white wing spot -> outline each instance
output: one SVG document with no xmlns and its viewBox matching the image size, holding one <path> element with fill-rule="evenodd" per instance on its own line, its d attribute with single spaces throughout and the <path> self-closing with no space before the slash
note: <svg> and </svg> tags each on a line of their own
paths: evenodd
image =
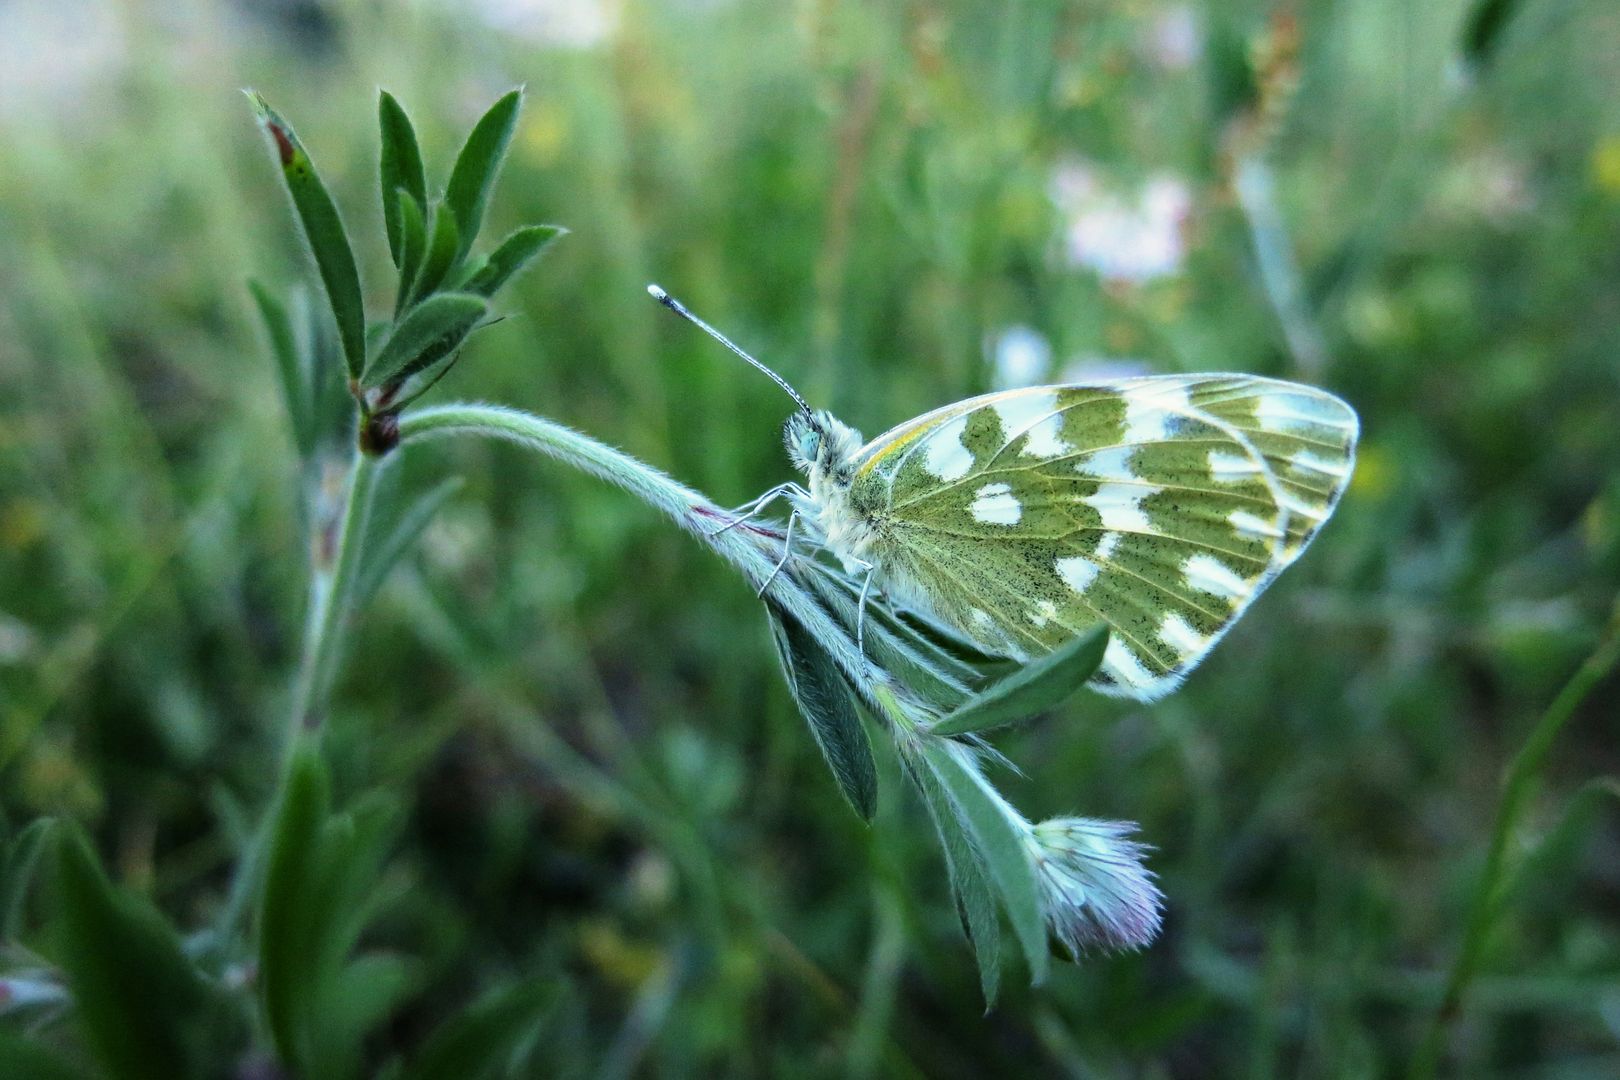
<svg viewBox="0 0 1620 1080">
<path fill-rule="evenodd" d="M 1072 450 L 1072 446 L 1061 438 L 1063 419 L 1062 414 L 1054 414 L 1042 420 L 1027 431 L 1027 437 L 1021 452 L 1023 455 L 1046 459 L 1064 456 Z"/>
<path fill-rule="evenodd" d="M 1094 552 L 1095 557 L 1099 559 L 1109 559 L 1122 539 L 1122 534 L 1118 532 L 1108 532 L 1103 535 Z"/>
<path fill-rule="evenodd" d="M 957 481 L 969 473 L 973 465 L 973 457 L 962 442 L 968 418 L 964 415 L 946 423 L 926 439 L 924 467 L 933 475 L 945 482 Z"/>
<path fill-rule="evenodd" d="M 1228 518 L 1229 523 L 1242 535 L 1249 538 L 1274 540 L 1283 538 L 1285 534 L 1273 521 L 1268 521 L 1244 510 L 1232 511 Z"/>
<path fill-rule="evenodd" d="M 1054 566 L 1058 576 L 1078 594 L 1084 594 L 1096 580 L 1100 572 L 1099 564 L 1078 555 L 1056 559 Z"/>
<path fill-rule="evenodd" d="M 1206 553 L 1199 553 L 1188 557 L 1183 567 L 1188 585 L 1195 589 L 1230 600 L 1238 600 L 1250 595 L 1252 588 L 1248 582 L 1219 559 Z"/>
<path fill-rule="evenodd" d="M 1045 627 L 1057 614 L 1057 607 L 1052 601 L 1045 599 L 1038 600 L 1034 608 L 1028 614 L 1029 621 L 1038 628 Z"/>
<path fill-rule="evenodd" d="M 1163 441 L 1169 437 L 1167 422 L 1170 417 L 1183 412 L 1190 406 L 1187 387 L 1182 383 L 1159 384 L 1150 393 L 1132 389 L 1125 392 L 1126 409 L 1122 442 L 1129 444 L 1143 444 Z"/>
<path fill-rule="evenodd" d="M 1102 666 L 1117 682 L 1129 687 L 1142 688 L 1152 685 L 1157 680 L 1127 644 L 1117 635 L 1111 635 L 1105 650 Z"/>
<path fill-rule="evenodd" d="M 1017 497 L 1011 493 L 1011 487 L 1007 482 L 987 484 L 979 489 L 969 511 L 975 520 L 985 524 L 1016 525 L 1022 518 L 1022 507 Z"/>
<path fill-rule="evenodd" d="M 1279 433 L 1289 433 L 1315 426 L 1343 432 L 1353 431 L 1356 427 L 1354 420 L 1347 420 L 1338 409 L 1316 399 L 1299 395 L 1261 394 L 1255 401 L 1255 416 L 1263 430 Z"/>
<path fill-rule="evenodd" d="M 1056 395 L 1050 392 L 1014 394 L 996 402 L 993 407 L 1001 422 L 1004 436 L 1010 443 L 1021 434 L 1028 436 L 1020 453 L 1024 455 L 1045 458 L 1061 456 L 1069 452 L 1072 447 L 1060 438 L 1063 420 Z"/>
<path fill-rule="evenodd" d="M 1081 474 L 1106 479 L 1134 477 L 1129 460 L 1136 448 L 1132 446 L 1116 446 L 1087 453 L 1080 457 L 1076 464 L 1076 471 Z"/>
<path fill-rule="evenodd" d="M 1220 450 L 1211 450 L 1208 455 L 1208 465 L 1212 478 L 1217 481 L 1225 482 L 1238 481 L 1250 476 L 1262 475 L 1264 471 L 1262 464 L 1249 456 Z"/>
<path fill-rule="evenodd" d="M 1174 649 L 1183 658 L 1197 654 L 1204 649 L 1207 638 L 1190 625 L 1179 613 L 1172 612 L 1165 615 L 1160 625 L 1159 636 L 1164 643 Z"/>
<path fill-rule="evenodd" d="M 1152 527 L 1146 514 L 1141 507 L 1142 500 L 1162 489 L 1151 485 L 1115 483 L 1102 483 L 1096 492 L 1079 500 L 1099 512 L 1104 527 L 1111 530 L 1134 532 L 1150 531 Z"/>
<path fill-rule="evenodd" d="M 1343 461 L 1331 461 L 1309 450 L 1300 450 L 1290 456 L 1289 461 L 1296 468 L 1340 479 L 1346 477 L 1350 471 L 1348 463 Z"/>
</svg>

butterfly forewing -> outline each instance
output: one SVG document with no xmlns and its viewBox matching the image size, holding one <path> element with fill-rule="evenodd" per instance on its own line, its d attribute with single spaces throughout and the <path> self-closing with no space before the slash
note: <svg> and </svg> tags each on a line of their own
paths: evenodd
<svg viewBox="0 0 1620 1080">
<path fill-rule="evenodd" d="M 1154 376 L 1095 386 L 1039 387 L 987 395 L 932 412 L 870 442 L 856 455 L 850 506 L 876 527 L 880 566 L 892 587 L 931 608 L 987 648 L 1022 659 L 1041 654 L 1100 621 L 1111 626 L 1111 645 L 1096 681 L 1100 690 L 1149 698 L 1167 692 L 1193 667 L 1276 573 L 1296 558 L 1331 512 L 1351 473 L 1357 428 L 1354 412 L 1332 395 L 1295 384 L 1240 375 Z"/>
</svg>

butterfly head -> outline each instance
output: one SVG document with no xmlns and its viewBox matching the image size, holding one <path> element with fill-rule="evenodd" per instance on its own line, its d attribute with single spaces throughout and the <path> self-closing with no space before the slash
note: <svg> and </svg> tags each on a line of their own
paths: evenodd
<svg viewBox="0 0 1620 1080">
<path fill-rule="evenodd" d="M 861 443 L 860 434 L 824 410 L 800 410 L 789 417 L 784 429 L 784 439 L 789 457 L 796 469 L 813 478 L 818 474 L 847 482 L 854 455 Z"/>
</svg>

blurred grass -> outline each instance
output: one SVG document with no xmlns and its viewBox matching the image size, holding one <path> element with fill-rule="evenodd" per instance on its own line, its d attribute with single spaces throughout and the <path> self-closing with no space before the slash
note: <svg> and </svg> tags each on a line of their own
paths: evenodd
<svg viewBox="0 0 1620 1080">
<path fill-rule="evenodd" d="M 1089 697 L 1001 745 L 1028 771 L 1008 792 L 1025 811 L 1139 818 L 1171 904 L 1165 940 L 1142 955 L 1061 968 L 1044 990 L 1016 989 L 986 1018 L 926 819 L 887 761 L 879 818 L 867 830 L 839 799 L 781 683 L 756 603 L 714 560 L 622 495 L 494 445 L 437 450 L 405 462 L 405 485 L 461 473 L 468 483 L 360 621 L 329 734 L 340 790 L 389 785 L 412 800 L 381 942 L 421 955 L 428 991 L 393 1030 L 403 1046 L 501 973 L 569 972 L 578 988 L 553 1017 L 558 1073 L 1047 1075 L 1376 1074 L 1409 1056 L 1459 943 L 1505 763 L 1594 641 L 1620 582 L 1620 449 L 1614 422 L 1620 337 L 1620 14 L 1602 0 L 1520 3 L 1487 67 L 1459 63 L 1469 4 L 1297 4 L 1298 82 L 1266 143 L 1278 207 L 1328 361 L 1318 378 L 1361 410 L 1367 437 L 1355 484 L 1330 528 L 1178 695 L 1149 709 Z M 0 7 L 0 404 L 0 805 L 11 820 L 66 813 L 90 824 L 115 873 L 189 928 L 217 909 L 246 815 L 263 807 L 296 648 L 305 570 L 285 427 L 244 279 L 310 280 L 285 201 L 236 88 L 257 85 L 295 122 L 349 224 L 376 305 L 388 256 L 374 202 L 376 85 L 412 110 L 436 185 L 462 131 L 508 85 L 526 82 L 529 100 L 489 216 L 492 235 L 537 219 L 571 228 L 436 394 L 508 402 L 547 414 L 627 449 L 731 504 L 785 477 L 779 391 L 658 311 L 642 290 L 655 279 L 868 434 L 990 384 L 985 341 L 1012 324 L 1036 327 L 1059 359 L 1131 358 L 1153 369 L 1296 373 L 1230 184 L 1231 71 L 1276 29 L 1259 2 L 1185 8 L 1199 46 L 1185 66 L 1163 44 L 1169 5 L 765 2 L 553 6 L 549 31 L 472 15 L 529 5 L 99 3 L 52 15 L 43 2 Z M 1494 936 L 1452 1044 L 1463 1071 L 1598 1076 L 1620 1071 L 1620 832 L 1601 802 L 1574 831 L 1553 829 L 1586 779 L 1616 771 L 1613 682 L 1595 692 L 1555 751 L 1524 845 L 1553 830 Z M 1171 173 L 1193 193 L 1182 272 L 1138 286 L 1110 284 L 1065 260 L 1053 173 L 1076 160 L 1122 191 Z"/>
</svg>

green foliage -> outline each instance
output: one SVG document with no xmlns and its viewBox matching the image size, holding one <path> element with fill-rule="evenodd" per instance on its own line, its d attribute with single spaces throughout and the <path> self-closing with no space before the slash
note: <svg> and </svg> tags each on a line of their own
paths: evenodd
<svg viewBox="0 0 1620 1080">
<path fill-rule="evenodd" d="M 202 1075 L 218 1050 L 218 1043 L 231 1035 L 215 993 L 184 954 L 174 930 L 147 902 L 111 885 L 85 837 L 73 826 L 56 829 L 54 899 L 56 918 L 54 951 L 72 996 L 76 1024 L 109 1077 L 150 1080 Z"/>
<path fill-rule="evenodd" d="M 931 726 L 929 731 L 936 736 L 952 736 L 975 733 L 1018 722 L 1055 707 L 1071 695 L 1089 679 L 1101 663 L 1108 639 L 1107 626 L 1100 626 L 1089 633 L 1075 638 L 1067 644 L 991 683 Z"/>
<path fill-rule="evenodd" d="M 306 742 L 297 749 L 274 824 L 259 917 L 258 950 L 260 991 L 267 1021 L 281 1059 L 302 1076 L 340 1078 L 358 1074 L 362 1041 L 373 1026 L 388 1015 L 410 988 L 407 969 L 399 959 L 388 955 L 351 955 L 371 914 L 377 881 L 397 828 L 397 802 L 378 794 L 343 814 L 332 811 L 329 775 L 314 744 Z"/>
<path fill-rule="evenodd" d="M 922 765 L 933 772 L 988 878 L 995 887 L 1021 947 L 1035 984 L 1045 980 L 1049 966 L 1048 939 L 1035 871 L 1025 842 L 1006 806 L 981 777 L 965 764 L 962 750 L 941 740 L 921 744 Z M 979 936 L 970 913 L 969 928 L 976 942 Z M 953 858 L 953 863 L 969 862 Z"/>
<path fill-rule="evenodd" d="M 858 712 L 854 696 L 833 659 L 811 633 L 787 613 L 768 608 L 771 633 L 787 684 L 845 798 L 862 818 L 869 821 L 877 809 L 877 772 L 869 741 Z"/>
<path fill-rule="evenodd" d="M 359 381 L 361 388 L 369 391 L 383 387 L 403 385 L 411 376 L 419 374 L 429 375 L 456 350 L 486 313 L 488 305 L 482 297 L 463 293 L 446 293 L 436 295 L 414 307 L 398 324 L 361 375 Z"/>
<path fill-rule="evenodd" d="M 512 136 L 522 102 L 522 90 L 512 90 L 497 101 L 475 125 L 454 164 L 445 192 L 445 204 L 454 216 L 460 239 L 456 254 L 458 259 L 466 254 L 480 231 L 488 202 Z"/>
<path fill-rule="evenodd" d="M 445 1024 L 424 1046 L 401 1076 L 401 1080 L 472 1080 L 509 1075 L 512 1062 L 535 1037 L 547 1014 L 555 1008 L 558 996 L 555 983 L 546 979 L 529 979 L 499 988 L 472 1003 L 462 1014 Z"/>
<path fill-rule="evenodd" d="M 378 106 L 381 137 L 379 160 L 380 195 L 391 259 L 406 277 L 411 231 L 402 219 L 402 195 L 407 196 L 416 208 L 418 232 L 420 228 L 421 207 L 428 201 L 425 172 L 414 128 L 408 116 L 393 96 L 385 90 L 379 92 Z"/>
<path fill-rule="evenodd" d="M 305 237 L 314 258 L 336 322 L 349 375 L 357 377 L 365 364 L 365 319 L 361 283 L 351 244 L 335 204 L 294 132 L 257 93 L 247 92 L 264 130 L 269 136 Z"/>
</svg>

